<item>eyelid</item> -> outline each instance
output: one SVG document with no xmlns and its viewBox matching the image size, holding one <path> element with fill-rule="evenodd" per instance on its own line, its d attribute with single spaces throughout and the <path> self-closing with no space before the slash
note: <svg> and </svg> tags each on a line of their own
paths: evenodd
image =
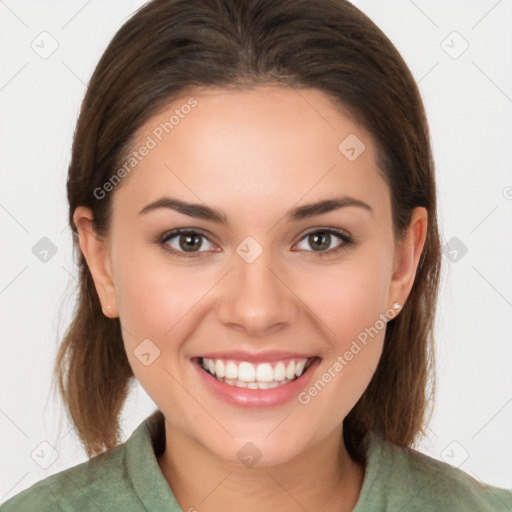
<svg viewBox="0 0 512 512">
<path fill-rule="evenodd" d="M 314 233 L 321 232 L 328 232 L 332 233 L 337 234 L 337 236 L 343 235 L 348 238 L 352 238 L 350 234 L 345 230 L 341 228 L 338 228 L 326 226 L 314 226 L 316 227 L 310 228 L 300 235 L 300 239 L 301 241 L 304 237 Z"/>
<path fill-rule="evenodd" d="M 187 233 L 199 234 L 211 241 L 210 237 L 213 238 L 213 235 L 212 235 L 203 229 L 199 228 L 191 227 L 187 227 L 185 228 L 175 228 L 167 231 L 163 233 L 160 237 L 162 239 L 168 239 L 181 234 L 189 234 Z"/>
</svg>

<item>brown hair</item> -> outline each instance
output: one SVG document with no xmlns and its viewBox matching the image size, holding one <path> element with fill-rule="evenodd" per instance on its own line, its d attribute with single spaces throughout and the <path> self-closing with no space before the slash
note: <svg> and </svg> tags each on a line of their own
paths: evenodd
<svg viewBox="0 0 512 512">
<path fill-rule="evenodd" d="M 73 318 L 60 345 L 54 371 L 68 414 L 89 457 L 114 448 L 120 441 L 119 418 L 133 374 L 124 350 L 119 319 L 105 318 L 88 266 L 80 250 L 73 214 L 79 205 L 92 209 L 95 229 L 100 237 L 109 234 L 112 193 L 99 200 L 93 192 L 108 181 L 131 149 L 137 130 L 155 113 L 194 87 L 252 87 L 269 83 L 299 88 L 316 88 L 329 96 L 338 106 L 348 109 L 373 138 L 383 176 L 390 187 L 394 233 L 398 240 L 410 222 L 412 208 L 423 205 L 428 211 L 428 232 L 412 290 L 400 314 L 388 323 L 381 361 L 368 387 L 344 421 L 344 438 L 351 457 L 361 461 L 361 450 L 366 432 L 375 432 L 398 446 L 411 446 L 423 431 L 426 409 L 435 388 L 433 336 L 440 267 L 440 245 L 437 221 L 435 178 L 428 126 L 418 87 L 397 49 L 369 18 L 346 0 L 154 0 L 137 11 L 118 31 L 101 58 L 88 85 L 75 132 L 67 185 L 70 224 L 79 268 L 79 294 Z"/>
</svg>

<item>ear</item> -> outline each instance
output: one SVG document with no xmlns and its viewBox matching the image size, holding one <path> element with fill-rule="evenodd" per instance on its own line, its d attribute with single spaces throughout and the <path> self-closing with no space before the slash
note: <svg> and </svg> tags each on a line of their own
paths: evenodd
<svg viewBox="0 0 512 512">
<path fill-rule="evenodd" d="M 108 318 L 114 318 L 118 316 L 118 311 L 117 304 L 112 276 L 112 270 L 108 243 L 98 235 L 94 230 L 92 222 L 94 217 L 92 211 L 88 208 L 81 206 L 76 208 L 73 217 L 75 223 L 78 231 L 80 248 L 86 260 L 95 284 L 96 290 L 99 296 L 103 312 Z"/>
<path fill-rule="evenodd" d="M 423 207 L 418 207 L 412 210 L 411 220 L 403 239 L 396 245 L 393 273 L 388 296 L 388 307 L 393 309 L 393 303 L 398 302 L 402 307 L 405 302 L 412 288 L 416 274 L 417 269 L 426 238 L 428 222 L 428 211 Z"/>
</svg>

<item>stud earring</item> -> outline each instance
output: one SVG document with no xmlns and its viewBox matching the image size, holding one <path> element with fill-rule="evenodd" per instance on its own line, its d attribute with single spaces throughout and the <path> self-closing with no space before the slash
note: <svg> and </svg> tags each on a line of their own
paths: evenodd
<svg viewBox="0 0 512 512">
<path fill-rule="evenodd" d="M 397 310 L 401 308 L 401 305 L 397 302 L 395 301 L 393 305 L 394 309 Z"/>
</svg>

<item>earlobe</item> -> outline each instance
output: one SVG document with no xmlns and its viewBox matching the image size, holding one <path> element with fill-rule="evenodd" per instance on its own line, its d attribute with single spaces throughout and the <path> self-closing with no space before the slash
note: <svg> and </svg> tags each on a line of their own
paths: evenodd
<svg viewBox="0 0 512 512">
<path fill-rule="evenodd" d="M 110 257 L 107 244 L 105 240 L 98 236 L 94 230 L 92 221 L 94 217 L 92 211 L 88 208 L 80 206 L 74 212 L 73 218 L 78 231 L 80 249 L 86 260 L 95 284 L 95 287 L 101 302 L 103 313 L 110 318 L 114 318 L 118 316 L 115 290 L 112 275 Z"/>
<path fill-rule="evenodd" d="M 402 241 L 398 242 L 396 247 L 394 269 L 388 297 L 388 303 L 392 304 L 396 302 L 404 304 L 412 288 L 423 249 L 425 244 L 428 224 L 428 211 L 423 207 L 417 207 L 412 211 L 411 220 L 404 237 Z"/>
</svg>

